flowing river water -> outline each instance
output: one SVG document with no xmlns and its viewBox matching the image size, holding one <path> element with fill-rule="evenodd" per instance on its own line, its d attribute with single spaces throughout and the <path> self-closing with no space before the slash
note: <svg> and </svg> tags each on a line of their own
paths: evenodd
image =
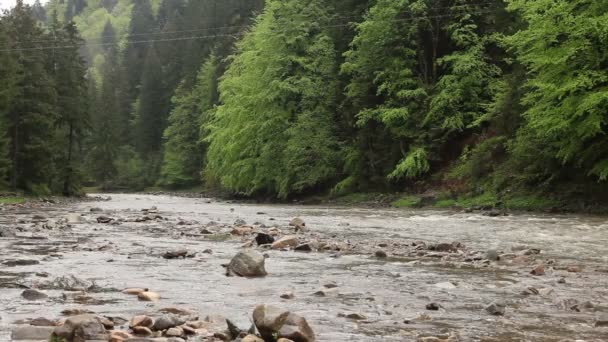
<svg viewBox="0 0 608 342">
<path fill-rule="evenodd" d="M 113 195 L 109 201 L 93 201 L 32 209 L 22 208 L 0 210 L 0 227 L 22 227 L 16 236 L 0 237 L 0 341 L 8 341 L 15 321 L 37 317 L 58 318 L 65 309 L 82 308 L 107 316 L 129 317 L 167 307 L 186 308 L 202 315 L 221 314 L 246 330 L 251 324 L 251 314 L 256 304 L 270 304 L 285 308 L 304 316 L 315 331 L 318 341 L 414 341 L 431 336 L 448 341 L 608 341 L 608 327 L 595 326 L 608 312 L 608 220 L 604 217 L 576 215 L 517 214 L 492 218 L 480 214 L 449 211 L 378 209 L 347 207 L 239 204 L 213 200 L 136 194 Z M 288 223 L 294 216 L 304 219 L 309 230 L 301 239 L 330 239 L 335 245 L 354 246 L 351 250 L 306 253 L 291 251 L 265 250 L 268 277 L 251 279 L 226 276 L 222 264 L 229 262 L 248 238 L 193 234 L 211 221 L 230 226 L 238 219 L 288 230 Z M 82 304 L 72 301 L 59 289 L 46 291 L 50 298 L 40 301 L 27 301 L 19 295 L 24 290 L 15 283 L 31 286 L 69 274 L 93 282 L 103 288 L 146 287 L 162 295 L 160 302 L 141 302 L 135 297 L 111 290 L 91 294 L 95 301 Z M 458 241 L 471 253 L 495 250 L 507 261 L 463 261 L 462 253 L 454 255 L 412 254 L 411 245 Z M 141 216 L 141 209 L 157 206 L 162 220 L 105 225 L 95 222 L 98 215 L 122 218 Z M 82 214 L 83 223 L 50 229 L 31 221 L 35 214 L 57 223 L 69 213 Z M 161 257 L 164 252 L 183 248 L 197 254 L 194 258 L 168 260 Z M 493 316 L 484 310 L 492 301 L 506 304 L 505 316 Z M 322 297 L 312 295 L 326 283 L 336 283 L 338 292 Z M 540 263 L 546 264 L 546 275 L 532 276 L 529 271 Z M 521 258 L 521 250 L 540 249 L 540 254 Z M 379 249 L 385 250 L 389 258 L 376 258 L 373 252 Z M 293 291 L 294 299 L 281 299 L 280 294 Z M 438 303 L 439 310 L 426 310 L 426 304 Z M 537 290 L 531 296 L 521 292 L 532 287 Z M 36 264 L 10 263 L 24 259 Z M 358 320 L 346 318 L 348 314 L 359 314 Z M 90 212 L 95 206 L 104 212 Z"/>
</svg>

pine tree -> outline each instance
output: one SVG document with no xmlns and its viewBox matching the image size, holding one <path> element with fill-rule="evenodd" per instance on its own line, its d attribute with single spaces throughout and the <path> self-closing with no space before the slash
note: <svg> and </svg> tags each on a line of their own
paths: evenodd
<svg viewBox="0 0 608 342">
<path fill-rule="evenodd" d="M 52 139 L 53 133 L 53 125 L 56 120 L 55 105 L 56 94 L 53 88 L 53 82 L 45 67 L 47 59 L 46 50 L 24 50 L 15 49 L 15 58 L 19 61 L 17 91 L 17 95 L 12 102 L 7 122 L 11 144 L 10 155 L 12 164 L 11 175 L 11 184 L 13 188 L 20 188 L 39 193 L 49 192 L 48 186 L 55 173 L 52 160 L 53 148 L 49 143 Z M 39 27 L 30 7 L 25 5 L 22 0 L 18 0 L 16 5 L 5 18 L 8 30 L 13 42 L 29 42 L 49 39 Z M 15 47 L 24 45 L 11 45 Z"/>
<path fill-rule="evenodd" d="M 90 125 L 87 97 L 86 67 L 79 51 L 79 47 L 82 41 L 74 23 L 70 22 L 64 25 L 55 20 L 50 27 L 51 33 L 60 47 L 52 55 L 54 83 L 57 94 L 57 112 L 58 116 L 55 125 L 59 132 L 60 140 L 63 151 L 58 152 L 56 158 L 59 169 L 59 181 L 62 185 L 62 192 L 65 196 L 69 196 L 80 193 L 81 167 L 82 161 L 76 153 L 78 147 L 82 141 Z"/>
<path fill-rule="evenodd" d="M 339 159 L 337 143 L 333 136 L 336 71 L 335 63 L 337 54 L 332 41 L 324 27 L 329 24 L 330 19 L 326 9 L 321 1 L 281 1 L 275 0 L 267 2 L 265 11 L 258 19 L 254 29 L 239 43 L 238 50 L 221 83 L 220 88 L 222 105 L 218 107 L 211 129 L 207 172 L 220 180 L 221 184 L 231 190 L 248 194 L 259 192 L 273 193 L 283 198 L 321 185 L 334 177 Z"/>
<path fill-rule="evenodd" d="M 0 188 L 4 188 L 8 183 L 8 178 L 11 165 L 11 161 L 9 158 L 9 140 L 7 134 L 7 127 L 9 116 L 9 109 L 13 100 L 16 95 L 17 71 L 18 66 L 12 55 L 7 52 L 0 52 L 0 83 L 2 86 L 0 89 Z M 6 33 L 5 23 L 0 17 L 0 46 L 5 47 L 10 45 L 8 36 Z"/>
<path fill-rule="evenodd" d="M 128 45 L 125 50 L 123 61 L 124 65 L 123 68 L 126 72 L 127 76 L 127 84 L 128 88 L 126 90 L 130 100 L 133 101 L 138 97 L 138 87 L 142 79 L 142 75 L 145 61 L 149 51 L 150 44 L 144 41 L 152 40 L 155 36 L 154 32 L 157 28 L 157 26 L 150 2 L 150 0 L 134 0 L 129 29 Z"/>
</svg>

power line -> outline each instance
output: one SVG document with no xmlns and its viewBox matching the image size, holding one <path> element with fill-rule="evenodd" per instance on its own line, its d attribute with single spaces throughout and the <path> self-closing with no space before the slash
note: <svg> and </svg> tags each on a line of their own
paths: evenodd
<svg viewBox="0 0 608 342">
<path fill-rule="evenodd" d="M 168 35 L 182 33 L 192 33 L 228 29 L 240 29 L 249 27 L 249 25 L 236 25 L 234 26 L 226 26 L 205 28 L 184 30 L 162 31 L 157 30 L 140 33 L 126 33 L 118 36 L 104 35 L 97 37 L 86 39 L 89 41 L 103 40 L 105 38 L 109 38 L 114 37 L 118 40 L 132 37 L 154 35 Z M 465 10 L 468 8 L 472 8 L 489 4 L 490 3 L 476 3 L 474 4 L 467 4 L 450 6 L 440 7 L 431 7 L 424 9 L 427 10 L 458 9 Z M 23 44 L 43 42 L 53 42 L 53 40 L 43 39 L 39 40 L 35 40 L 16 42 L 18 44 Z M 360 18 L 363 16 L 340 16 L 338 17 L 332 17 L 332 20 L 352 19 L 356 18 Z M 200 17 L 203 18 L 215 18 L 213 17 Z M 475 12 L 467 12 L 471 14 Z M 418 18 L 424 19 L 424 17 L 420 17 Z"/>
<path fill-rule="evenodd" d="M 32 51 L 79 48 L 83 46 L 91 47 L 92 46 L 110 46 L 119 45 L 121 42 L 105 43 L 90 43 L 84 42 L 83 44 L 73 45 L 45 46 L 22 48 L 18 48 L 0 49 L 0 52 L 11 52 Z M 129 45 L 160 42 L 183 41 L 203 39 L 223 37 L 235 37 L 236 39 L 237 34 L 213 34 L 215 35 L 193 36 L 172 38 L 131 41 L 125 43 Z M 408 22 L 426 19 L 435 19 L 451 17 L 463 14 L 461 13 L 457 14 L 453 13 L 453 14 L 440 15 L 436 16 L 424 16 L 413 18 L 407 18 L 387 20 L 393 22 Z M 350 26 L 354 23 L 348 23 L 346 24 L 341 24 L 321 26 L 320 28 L 337 28 Z M 466 14 L 484 14 L 494 12 L 491 10 L 484 10 L 482 11 L 477 11 L 469 12 Z M 250 26 L 244 24 L 241 28 L 246 28 Z M 284 31 L 274 31 L 273 33 L 286 32 Z"/>
</svg>

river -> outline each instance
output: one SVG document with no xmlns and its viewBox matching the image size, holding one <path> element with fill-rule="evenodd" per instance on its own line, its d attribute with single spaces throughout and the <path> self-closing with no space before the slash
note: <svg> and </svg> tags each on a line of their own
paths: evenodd
<svg viewBox="0 0 608 342">
<path fill-rule="evenodd" d="M 1 211 L 0 226 L 22 227 L 17 236 L 0 238 L 0 262 L 24 259 L 40 261 L 34 265 L 2 266 L 0 273 L 0 341 L 8 341 L 15 321 L 37 317 L 58 318 L 65 309 L 86 308 L 98 314 L 125 318 L 167 307 L 186 308 L 202 315 L 221 314 L 245 329 L 251 325 L 251 314 L 256 304 L 270 304 L 286 308 L 305 317 L 315 331 L 318 341 L 415 341 L 427 336 L 453 341 L 608 341 L 608 327 L 595 327 L 595 322 L 608 314 L 608 222 L 605 217 L 578 215 L 517 214 L 492 218 L 476 213 L 452 211 L 379 209 L 349 207 L 241 204 L 202 198 L 196 199 L 160 195 L 112 194 L 109 201 L 93 201 L 34 209 L 14 209 Z M 230 225 L 238 219 L 288 230 L 288 222 L 296 216 L 304 219 L 309 230 L 303 239 L 329 239 L 338 245 L 355 246 L 350 250 L 305 253 L 292 251 L 265 250 L 268 276 L 254 279 L 226 277 L 223 267 L 240 249 L 246 238 L 191 234 L 211 221 Z M 96 303 L 78 304 L 65 297 L 61 289 L 45 291 L 50 297 L 43 301 L 28 301 L 20 297 L 21 289 L 7 284 L 34 284 L 65 275 L 73 275 L 109 289 L 145 287 L 161 294 L 160 302 L 142 302 L 116 291 L 93 293 Z M 412 252 L 412 244 L 447 242 L 459 241 L 469 251 L 446 256 Z M 163 220 L 115 225 L 99 225 L 94 219 L 100 215 L 121 218 L 141 216 L 141 210 L 156 206 Z M 40 223 L 31 223 L 33 215 L 40 214 L 53 223 L 69 213 L 81 214 L 85 222 L 62 228 L 43 229 Z M 482 254 L 491 249 L 504 255 L 503 261 L 462 261 L 466 253 Z M 197 253 L 193 259 L 165 260 L 161 256 L 164 252 L 180 248 Z M 506 304 L 505 316 L 493 316 L 484 310 L 492 301 Z M 329 282 L 338 285 L 339 292 L 323 297 L 312 295 Z M 521 260 L 519 252 L 530 248 L 542 250 L 540 254 Z M 529 273 L 539 263 L 547 264 L 545 276 L 534 276 Z M 378 249 L 386 250 L 389 258 L 377 258 L 372 253 Z M 281 299 L 280 294 L 293 291 L 294 299 Z M 426 310 L 430 302 L 439 304 L 439 310 Z M 531 295 L 521 292 L 532 287 L 539 291 Z M 343 317 L 353 313 L 363 316 L 356 320 Z M 102 208 L 102 213 L 91 213 L 90 208 Z"/>
</svg>

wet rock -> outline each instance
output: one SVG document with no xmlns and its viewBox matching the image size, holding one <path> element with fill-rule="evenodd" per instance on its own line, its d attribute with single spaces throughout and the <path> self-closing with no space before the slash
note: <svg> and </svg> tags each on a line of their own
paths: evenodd
<svg viewBox="0 0 608 342">
<path fill-rule="evenodd" d="M 3 262 L 3 265 L 10 267 L 22 266 L 26 266 L 37 265 L 41 263 L 37 260 L 19 259 L 21 260 L 10 260 Z"/>
<path fill-rule="evenodd" d="M 127 288 L 122 291 L 122 293 L 132 295 L 138 295 L 143 292 L 147 292 L 150 290 L 147 288 Z"/>
<path fill-rule="evenodd" d="M 151 329 L 147 327 L 141 327 L 137 326 L 132 328 L 133 333 L 138 336 L 143 336 L 145 337 L 154 335 Z"/>
<path fill-rule="evenodd" d="M 285 299 L 291 299 L 295 298 L 295 296 L 293 292 L 287 292 L 282 294 L 281 293 L 280 298 Z"/>
<path fill-rule="evenodd" d="M 32 222 L 47 222 L 48 220 L 49 219 L 42 215 L 33 215 L 32 218 Z"/>
<path fill-rule="evenodd" d="M 93 340 L 108 340 L 108 334 L 104 326 L 96 315 L 80 315 L 68 318 L 63 325 L 54 329 L 53 336 L 58 338 L 62 338 L 67 341 L 82 342 Z"/>
<path fill-rule="evenodd" d="M 44 293 L 34 289 L 27 289 L 22 292 L 21 295 L 24 299 L 32 301 L 42 300 L 48 298 L 48 297 L 49 296 Z"/>
<path fill-rule="evenodd" d="M 84 309 L 66 309 L 62 311 L 61 314 L 65 316 L 75 316 L 87 314 L 93 314 L 94 312 Z"/>
<path fill-rule="evenodd" d="M 154 320 L 150 317 L 145 315 L 138 315 L 140 316 L 135 316 L 131 319 L 130 324 L 130 328 L 137 327 L 145 327 L 152 328 L 154 324 Z"/>
<path fill-rule="evenodd" d="M 302 317 L 285 310 L 276 307 L 265 305 L 258 305 L 253 312 L 253 317 L 254 323 L 261 335 L 266 340 L 272 340 L 275 338 L 285 338 L 300 342 L 310 342 L 315 341 L 315 336 L 313 331 L 308 324 L 306 320 Z"/>
<path fill-rule="evenodd" d="M 529 273 L 535 276 L 541 276 L 545 275 L 545 268 L 542 264 L 537 266 Z"/>
<path fill-rule="evenodd" d="M 11 333 L 11 341 L 19 341 L 23 340 L 34 341 L 49 341 L 53 332 L 55 328 L 53 327 L 29 326 L 21 326 L 13 329 Z"/>
<path fill-rule="evenodd" d="M 32 326 L 47 327 L 52 327 L 57 326 L 57 321 L 56 321 L 41 317 L 33 319 L 28 323 Z"/>
<path fill-rule="evenodd" d="M 179 326 L 185 323 L 185 320 L 177 316 L 173 315 L 163 315 L 155 320 L 153 327 L 152 326 L 153 330 L 164 330 Z"/>
<path fill-rule="evenodd" d="M 561 278 L 556 282 L 559 284 L 564 284 L 566 283 L 566 279 L 562 277 L 563 278 Z"/>
<path fill-rule="evenodd" d="M 184 335 L 184 332 L 182 328 L 178 327 L 171 327 L 173 328 L 169 328 L 165 333 L 165 336 L 170 337 L 180 337 Z"/>
<path fill-rule="evenodd" d="M 237 219 L 234 223 L 235 226 L 245 226 L 247 224 L 245 220 L 241 219 Z"/>
<path fill-rule="evenodd" d="M 582 268 L 578 266 L 571 266 L 567 267 L 567 272 L 574 273 L 578 273 L 582 271 Z"/>
<path fill-rule="evenodd" d="M 120 331 L 116 330 L 110 332 L 110 342 L 122 342 L 131 338 L 132 338 L 132 335 L 125 331 Z"/>
<path fill-rule="evenodd" d="M 330 282 L 325 284 L 322 286 L 328 289 L 338 288 L 337 287 L 339 286 L 334 282 Z"/>
<path fill-rule="evenodd" d="M 95 208 L 91 208 L 90 211 L 91 212 L 101 212 L 104 210 L 98 207 L 93 207 Z"/>
<path fill-rule="evenodd" d="M 327 289 L 329 288 L 323 288 L 325 289 L 321 289 L 313 293 L 314 296 L 319 297 L 334 297 L 339 295 L 339 291 L 337 288 L 333 288 Z"/>
<path fill-rule="evenodd" d="M 108 224 L 115 220 L 114 219 L 107 216 L 100 216 L 96 219 L 98 223 L 107 224 Z"/>
<path fill-rule="evenodd" d="M 451 252 L 449 253 L 457 252 L 459 248 L 461 248 L 464 246 L 459 242 L 454 242 L 450 243 L 441 243 L 434 245 L 429 245 L 428 248 L 430 250 L 440 252 Z"/>
<path fill-rule="evenodd" d="M 240 341 L 243 342 L 263 342 L 265 341 L 257 336 L 251 334 L 246 336 Z"/>
<path fill-rule="evenodd" d="M 434 286 L 438 288 L 447 290 L 454 289 L 456 288 L 456 284 L 455 286 L 454 283 L 447 281 L 448 282 L 443 282 L 435 284 Z"/>
<path fill-rule="evenodd" d="M 159 294 L 154 292 L 146 291 L 148 292 L 142 292 L 138 294 L 138 299 L 142 301 L 157 301 L 161 298 Z"/>
<path fill-rule="evenodd" d="M 426 310 L 434 311 L 438 311 L 440 309 L 440 305 L 436 303 L 433 302 L 426 305 Z"/>
<path fill-rule="evenodd" d="M 248 250 L 239 252 L 231 261 L 227 267 L 228 274 L 235 274 L 242 277 L 262 277 L 267 275 L 265 268 L 265 257 L 260 253 L 256 251 L 252 250 Z"/>
<path fill-rule="evenodd" d="M 306 226 L 305 221 L 302 219 L 298 217 L 296 217 L 290 221 L 289 225 L 295 227 L 301 226 L 302 227 Z"/>
<path fill-rule="evenodd" d="M 163 254 L 163 258 L 168 259 L 174 259 L 181 258 L 185 258 L 190 256 L 188 250 L 184 249 L 178 249 L 180 250 L 168 251 Z"/>
<path fill-rule="evenodd" d="M 387 258 L 388 256 L 386 252 L 382 250 L 377 250 L 374 254 L 376 258 Z"/>
<path fill-rule="evenodd" d="M 500 257 L 497 251 L 492 249 L 486 252 L 485 259 L 492 261 L 499 261 L 500 259 Z"/>
<path fill-rule="evenodd" d="M 501 303 L 493 303 L 484 309 L 490 314 L 496 316 L 502 316 L 505 314 L 506 310 L 506 305 Z"/>
<path fill-rule="evenodd" d="M 300 252 L 310 252 L 313 250 L 310 244 L 308 243 L 303 243 L 305 244 L 301 244 L 295 247 L 294 250 Z"/>
<path fill-rule="evenodd" d="M 278 240 L 273 243 L 271 248 L 274 249 L 281 249 L 298 246 L 298 237 L 293 235 L 288 235 L 290 236 L 285 236 L 282 238 Z"/>
<path fill-rule="evenodd" d="M 258 233 L 255 239 L 255 240 L 258 246 L 259 245 L 271 244 L 276 241 L 275 240 L 274 237 L 268 234 L 264 233 Z"/>
<path fill-rule="evenodd" d="M 364 315 L 357 313 L 351 313 L 346 315 L 345 314 L 345 318 L 353 320 L 364 320 L 368 318 Z"/>
<path fill-rule="evenodd" d="M 279 342 L 296 342 L 290 339 L 284 338 L 280 338 L 276 341 Z"/>
<path fill-rule="evenodd" d="M 483 213 L 484 216 L 493 217 L 497 217 L 506 215 L 500 210 L 496 209 L 492 209 L 492 210 L 487 211 Z"/>
<path fill-rule="evenodd" d="M 523 291 L 522 290 L 522 295 L 527 295 L 525 296 L 534 295 L 539 295 L 539 290 L 533 287 L 528 287 L 528 288 Z"/>
<path fill-rule="evenodd" d="M 232 235 L 241 236 L 249 235 L 254 233 L 254 228 L 249 226 L 241 226 L 239 227 L 235 227 L 231 232 Z"/>
</svg>

